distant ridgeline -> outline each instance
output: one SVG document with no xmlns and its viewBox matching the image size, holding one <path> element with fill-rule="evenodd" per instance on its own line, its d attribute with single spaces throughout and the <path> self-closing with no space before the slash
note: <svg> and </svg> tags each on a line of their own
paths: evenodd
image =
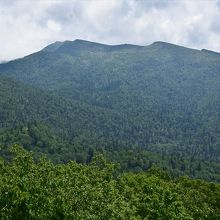
<svg viewBox="0 0 220 220">
<path fill-rule="evenodd" d="M 74 160 L 80 163 L 89 163 L 97 153 L 101 153 L 110 160 L 120 164 L 121 171 L 133 171 L 138 172 L 155 166 L 168 170 L 174 175 L 186 175 L 207 180 L 220 182 L 220 54 L 204 50 L 200 51 L 162 42 L 156 42 L 148 46 L 140 46 L 124 44 L 112 46 L 80 40 L 57 42 L 48 46 L 40 51 L 20 59 L 0 64 L 0 134 L 1 156 L 9 159 L 8 147 L 15 143 L 22 145 L 26 149 L 34 151 L 36 156 L 44 154 L 57 163 Z"/>
</svg>

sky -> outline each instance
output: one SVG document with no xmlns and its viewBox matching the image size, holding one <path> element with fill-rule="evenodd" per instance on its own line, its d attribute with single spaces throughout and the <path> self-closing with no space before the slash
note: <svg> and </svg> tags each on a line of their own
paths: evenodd
<svg viewBox="0 0 220 220">
<path fill-rule="evenodd" d="M 142 45 L 148 45 L 156 41 L 164 41 L 192 48 L 200 49 L 204 48 L 220 52 L 220 0 L 0 0 L 0 61 L 5 61 L 19 58 L 39 50 L 51 43 L 58 41 L 81 39 L 109 44 L 117 44 L 126 43 Z"/>
</svg>

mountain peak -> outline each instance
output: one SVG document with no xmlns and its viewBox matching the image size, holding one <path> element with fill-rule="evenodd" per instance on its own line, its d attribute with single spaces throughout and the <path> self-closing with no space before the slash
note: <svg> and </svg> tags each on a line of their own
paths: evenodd
<svg viewBox="0 0 220 220">
<path fill-rule="evenodd" d="M 151 48 L 159 50 L 164 50 L 175 51 L 177 50 L 182 52 L 180 53 L 198 52 L 201 50 L 185 47 L 186 46 L 182 46 L 175 44 L 161 41 L 157 41 L 148 46 Z"/>
<path fill-rule="evenodd" d="M 153 43 L 149 46 L 153 46 L 162 47 L 164 48 L 165 47 L 181 47 L 181 46 L 174 44 L 162 41 L 157 41 Z"/>
<path fill-rule="evenodd" d="M 160 45 L 169 44 L 171 44 L 163 41 L 156 41 L 152 44 L 156 45 Z"/>
<path fill-rule="evenodd" d="M 75 55 L 79 54 L 84 51 L 89 52 L 107 52 L 123 50 L 132 49 L 136 49 L 143 48 L 143 46 L 140 46 L 129 44 L 109 45 L 95 42 L 80 39 L 76 39 L 73 41 L 68 40 L 63 42 L 58 41 L 49 45 L 43 49 L 43 51 L 52 52 L 56 52 L 65 53 L 73 55 Z"/>
<path fill-rule="evenodd" d="M 55 42 L 49 45 L 42 49 L 42 51 L 52 52 L 57 50 L 63 43 L 64 42 L 58 41 Z"/>
<path fill-rule="evenodd" d="M 68 41 L 70 42 L 75 43 L 97 43 L 95 42 L 90 41 L 86 40 L 80 39 L 76 39 L 72 41 Z M 99 44 L 100 44 L 100 43 L 99 42 Z"/>
</svg>

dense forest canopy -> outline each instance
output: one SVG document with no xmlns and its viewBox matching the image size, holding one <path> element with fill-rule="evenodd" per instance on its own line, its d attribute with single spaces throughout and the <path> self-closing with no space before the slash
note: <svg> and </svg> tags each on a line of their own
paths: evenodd
<svg viewBox="0 0 220 220">
<path fill-rule="evenodd" d="M 166 173 L 155 168 L 151 168 L 148 172 L 119 174 L 117 170 L 117 166 L 106 161 L 102 155 L 96 155 L 89 165 L 81 165 L 72 161 L 66 164 L 60 164 L 56 165 L 42 157 L 37 161 L 33 159 L 32 155 L 18 146 L 13 146 L 12 151 L 15 155 L 10 162 L 0 160 L 0 219 L 52 219 L 73 219 L 80 220 L 84 219 L 105 220 L 109 219 L 126 220 L 130 219 L 134 220 L 145 219 L 153 220 L 157 219 L 166 220 L 174 219 L 179 220 L 188 220 L 192 219 L 201 220 L 216 220 L 220 218 L 220 184 L 208 183 L 201 180 L 192 180 L 187 177 L 173 178 Z"/>
<path fill-rule="evenodd" d="M 33 150 L 38 155 L 45 154 L 56 163 L 74 160 L 80 163 L 90 163 L 95 154 L 101 151 L 109 160 L 120 163 L 121 172 L 128 171 L 138 172 L 149 169 L 154 166 L 169 170 L 174 175 L 187 175 L 197 178 L 220 182 L 220 54 L 204 50 L 200 51 L 162 42 L 156 42 L 149 46 L 121 45 L 112 46 L 79 40 L 73 41 L 57 42 L 34 54 L 0 65 L 0 133 L 1 155 L 9 160 L 8 147 L 15 143 L 20 144 L 29 150 Z"/>
</svg>

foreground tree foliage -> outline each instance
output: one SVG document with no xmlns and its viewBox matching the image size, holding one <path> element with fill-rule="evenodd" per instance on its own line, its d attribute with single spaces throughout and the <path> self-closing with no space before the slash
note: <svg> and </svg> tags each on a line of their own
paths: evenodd
<svg viewBox="0 0 220 220">
<path fill-rule="evenodd" d="M 199 180 L 193 180 L 187 177 L 182 177 L 177 179 L 173 179 L 166 173 L 155 168 L 153 168 L 147 172 L 135 174 L 131 173 L 118 174 L 116 165 L 107 163 L 103 156 L 97 155 L 89 165 L 78 164 L 72 161 L 66 164 L 55 164 L 44 158 L 37 160 L 33 159 L 32 154 L 18 146 L 14 146 L 12 150 L 16 155 L 9 163 L 1 159 L 0 168 L 0 219 L 153 219 L 220 219 L 220 185 Z"/>
</svg>

